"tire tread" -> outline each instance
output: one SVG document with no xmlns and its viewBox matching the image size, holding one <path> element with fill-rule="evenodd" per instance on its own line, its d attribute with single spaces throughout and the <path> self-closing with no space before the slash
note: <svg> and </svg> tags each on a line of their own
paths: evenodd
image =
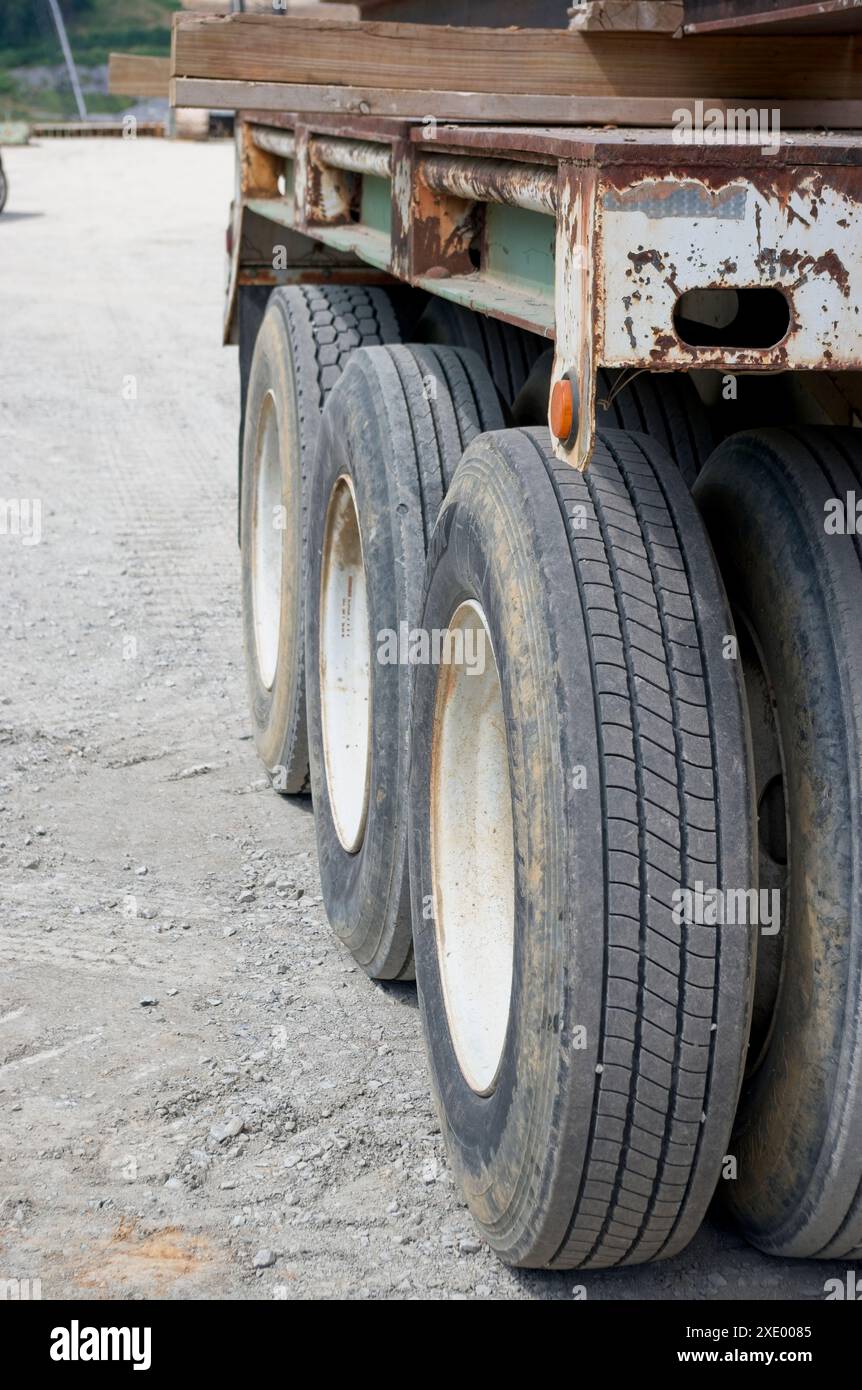
<svg viewBox="0 0 862 1390">
<path fill-rule="evenodd" d="M 595 1268 L 659 1258 L 671 1245 L 683 1215 L 699 1153 L 703 1116 L 710 1106 L 716 1006 L 721 984 L 719 950 L 690 949 L 684 928 L 672 927 L 670 893 L 706 873 L 721 882 L 722 855 L 719 837 L 692 824 L 689 797 L 701 800 L 717 825 L 715 729 L 699 632 L 680 531 L 663 488 L 660 455 L 645 437 L 602 430 L 602 445 L 588 473 L 578 478 L 561 462 L 548 464 L 567 526 L 595 664 L 597 713 L 605 787 L 629 794 L 633 816 L 607 816 L 605 831 L 606 876 L 609 887 L 604 1015 L 631 1019 L 625 1035 L 606 1029 L 597 1083 L 594 1126 L 574 1212 L 553 1266 Z M 704 713 L 707 735 L 690 732 L 681 716 L 684 706 Z M 706 1042 L 686 1037 L 686 1020 L 710 1021 Z M 614 1139 L 598 1132 L 603 1116 L 621 1121 Z M 657 718 L 668 727 L 665 746 L 652 738 Z M 656 1037 L 667 1039 L 671 1057 L 654 1052 Z"/>
</svg>

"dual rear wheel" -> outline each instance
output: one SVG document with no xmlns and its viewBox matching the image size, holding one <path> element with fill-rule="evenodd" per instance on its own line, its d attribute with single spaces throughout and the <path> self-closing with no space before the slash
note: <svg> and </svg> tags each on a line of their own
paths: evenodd
<svg viewBox="0 0 862 1390">
<path fill-rule="evenodd" d="M 721 652 L 730 621 L 716 569 L 685 484 L 670 459 L 643 439 L 607 432 L 585 478 L 553 460 L 546 432 L 510 431 L 482 437 L 465 452 L 429 548 L 423 626 L 472 625 L 484 639 L 484 669 L 418 667 L 414 700 L 415 737 L 411 773 L 411 874 L 417 975 L 434 1086 L 452 1167 L 482 1233 L 503 1258 L 515 1264 L 593 1268 L 672 1255 L 694 1235 L 712 1195 L 727 1146 L 743 1070 L 754 968 L 751 940 L 745 931 L 727 935 L 677 921 L 675 895 L 701 878 L 718 888 L 752 879 L 753 788 L 746 758 L 742 685 Z"/>
<path fill-rule="evenodd" d="M 862 1255 L 862 541 L 855 514 L 862 497 L 862 450 L 858 431 L 838 428 L 801 428 L 736 435 L 715 452 L 696 484 L 695 494 L 727 583 L 740 638 L 755 743 L 761 889 L 775 895 L 767 933 L 761 933 L 755 1026 L 732 1150 L 739 1168 L 736 1180 L 725 1185 L 730 1206 L 750 1240 L 768 1252 L 787 1256 L 850 1258 Z"/>
<path fill-rule="evenodd" d="M 434 1088 L 452 1169 L 485 1239 L 509 1263 L 591 1269 L 671 1256 L 693 1236 L 718 1183 L 750 1239 L 776 1254 L 851 1255 L 862 1249 L 859 1054 L 862 724 L 859 625 L 862 559 L 855 534 L 826 536 L 823 506 L 862 483 L 856 437 L 834 430 L 739 437 L 722 444 L 688 494 L 707 448 L 698 420 L 676 428 L 687 397 L 640 389 L 645 433 L 604 430 L 587 476 L 557 464 L 544 431 L 512 428 L 487 358 L 450 346 L 362 346 L 399 330 L 382 303 L 323 394 L 294 389 L 283 418 L 250 385 L 244 510 L 264 516 L 281 500 L 293 498 L 292 540 L 278 552 L 249 525 L 243 536 L 249 585 L 246 626 L 262 753 L 285 755 L 285 714 L 270 744 L 262 687 L 277 692 L 286 643 L 303 654 L 302 689 L 289 790 L 301 789 L 309 765 L 324 899 L 333 928 L 372 977 L 417 978 Z M 715 922 L 702 902 L 750 901 L 764 885 L 779 892 L 778 919 Z M 280 440 L 291 433 L 307 399 L 313 415 L 293 494 Z M 290 546 L 298 596 L 286 605 L 285 558 Z M 682 439 L 673 459 L 653 434 Z M 507 371 L 530 365 L 506 346 Z"/>
<path fill-rule="evenodd" d="M 413 940 L 407 868 L 407 795 L 412 739 L 412 676 L 424 653 L 420 622 L 426 551 L 445 492 L 465 448 L 478 435 L 503 424 L 498 397 L 479 358 L 453 348 L 391 347 L 357 352 L 325 409 L 309 498 L 306 652 L 309 748 L 321 884 L 330 923 L 363 967 L 377 979 L 413 976 Z"/>
</svg>

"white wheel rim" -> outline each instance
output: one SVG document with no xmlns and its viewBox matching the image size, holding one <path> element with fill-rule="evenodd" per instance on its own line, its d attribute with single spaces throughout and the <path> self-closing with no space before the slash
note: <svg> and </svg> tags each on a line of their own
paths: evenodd
<svg viewBox="0 0 862 1390">
<path fill-rule="evenodd" d="M 252 598 L 257 665 L 261 681 L 266 689 L 271 689 L 276 673 L 280 634 L 283 567 L 283 495 L 280 441 L 274 396 L 269 392 L 263 402 L 257 440 L 256 477 L 252 523 Z"/>
<path fill-rule="evenodd" d="M 361 846 L 366 822 L 370 773 L 371 648 L 368 625 L 367 590 L 360 530 L 353 485 L 344 475 L 337 480 L 330 497 L 324 533 L 320 611 L 320 689 L 323 748 L 328 794 L 335 828 L 343 848 L 352 854 Z"/>
<path fill-rule="evenodd" d="M 476 602 L 461 603 L 450 621 L 450 659 L 438 674 L 431 766 L 431 843 L 435 931 L 440 978 L 453 1047 L 465 1080 L 478 1094 L 489 1094 L 496 1084 L 505 1045 L 513 984 L 515 899 L 515 859 L 507 742 L 501 685 L 485 614 Z"/>
</svg>

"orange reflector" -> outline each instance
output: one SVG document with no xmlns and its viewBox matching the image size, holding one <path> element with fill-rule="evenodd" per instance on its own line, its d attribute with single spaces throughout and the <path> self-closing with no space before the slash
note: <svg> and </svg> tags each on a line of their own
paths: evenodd
<svg viewBox="0 0 862 1390">
<path fill-rule="evenodd" d="M 550 423 L 551 429 L 556 438 L 560 440 L 567 440 L 572 434 L 574 419 L 574 400 L 572 382 L 567 379 L 561 379 L 555 383 L 552 390 L 550 406 Z"/>
</svg>

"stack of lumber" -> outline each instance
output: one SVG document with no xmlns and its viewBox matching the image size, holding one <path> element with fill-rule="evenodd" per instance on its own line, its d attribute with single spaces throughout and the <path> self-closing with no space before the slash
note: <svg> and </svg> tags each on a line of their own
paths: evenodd
<svg viewBox="0 0 862 1390">
<path fill-rule="evenodd" d="M 722 36 L 684 40 L 663 33 L 587 32 L 567 30 L 471 28 L 377 22 L 338 22 L 241 14 L 219 17 L 186 14 L 174 16 L 171 91 L 173 104 L 221 109 L 356 112 L 446 120 L 510 121 L 550 124 L 674 124 L 680 106 L 701 102 L 779 107 L 784 126 L 862 127 L 862 49 L 847 37 L 773 38 Z"/>
<path fill-rule="evenodd" d="M 139 98 L 169 97 L 171 67 L 169 59 L 136 54 L 110 53 L 109 58 L 109 90 L 111 94 Z M 342 3 L 337 0 L 324 5 L 314 0 L 279 0 L 279 13 L 274 16 L 272 0 L 244 0 L 246 12 L 279 17 L 306 17 L 323 16 L 331 20 L 357 20 L 361 18 L 360 4 Z M 231 0 L 181 0 L 182 9 L 199 14 L 226 15 L 231 12 Z"/>
</svg>

